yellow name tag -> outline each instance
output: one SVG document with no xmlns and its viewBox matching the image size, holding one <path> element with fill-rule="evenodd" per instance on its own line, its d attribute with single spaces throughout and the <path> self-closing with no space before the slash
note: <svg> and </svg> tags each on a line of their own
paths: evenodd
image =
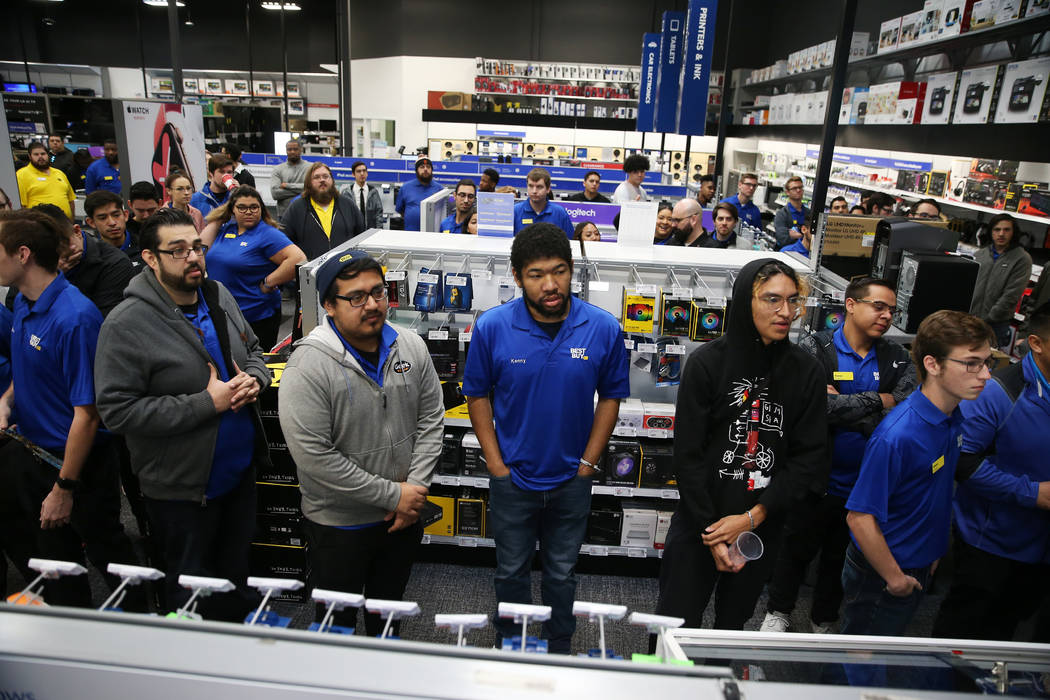
<svg viewBox="0 0 1050 700">
<path fill-rule="evenodd" d="M 236 238 L 237 236 L 237 234 L 233 233 L 227 233 L 226 235 L 225 233 L 225 238 Z"/>
<path fill-rule="evenodd" d="M 851 381 L 854 379 L 853 372 L 847 372 L 837 371 L 833 373 L 833 379 L 836 381 Z"/>
<path fill-rule="evenodd" d="M 450 232 L 450 230 L 448 229 L 446 229 L 442 231 L 442 233 L 449 234 Z"/>
<path fill-rule="evenodd" d="M 936 473 L 944 464 L 945 459 L 943 455 L 933 462 L 932 467 L 932 473 Z"/>
<path fill-rule="evenodd" d="M 533 219 L 529 218 L 527 219 L 523 218 L 522 221 L 523 224 L 529 224 L 533 223 Z"/>
<path fill-rule="evenodd" d="M 106 176 L 105 175 L 104 180 L 109 181 L 113 179 L 113 177 L 111 176 Z"/>
</svg>

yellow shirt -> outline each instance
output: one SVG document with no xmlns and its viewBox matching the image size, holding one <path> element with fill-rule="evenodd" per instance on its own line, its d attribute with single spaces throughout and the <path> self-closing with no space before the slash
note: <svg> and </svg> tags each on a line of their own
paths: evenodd
<svg viewBox="0 0 1050 700">
<path fill-rule="evenodd" d="M 334 199 L 325 209 L 315 201 L 311 199 L 311 203 L 316 213 L 326 236 L 330 239 L 331 235 L 333 217 L 335 210 Z"/>
<path fill-rule="evenodd" d="M 46 174 L 30 164 L 18 170 L 16 175 L 20 198 L 22 206 L 27 208 L 46 203 L 58 206 L 72 219 L 73 213 L 72 203 L 75 198 L 75 194 L 64 173 L 59 169 L 51 167 Z"/>
</svg>

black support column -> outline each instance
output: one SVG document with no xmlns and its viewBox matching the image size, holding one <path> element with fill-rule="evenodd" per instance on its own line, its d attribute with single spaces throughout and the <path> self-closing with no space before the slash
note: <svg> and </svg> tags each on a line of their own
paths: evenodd
<svg viewBox="0 0 1050 700">
<path fill-rule="evenodd" d="M 168 0 L 167 10 L 168 16 L 169 36 L 173 86 L 176 102 L 181 104 L 184 96 L 182 73 L 181 56 L 180 25 L 177 4 L 177 0 Z"/>
<path fill-rule="evenodd" d="M 345 156 L 354 156 L 353 143 L 354 135 L 352 117 L 351 82 L 351 62 L 350 25 L 351 19 L 350 0 L 335 0 L 336 4 L 337 40 L 337 58 L 339 89 L 339 113 L 340 153 Z M 366 127 L 365 132 L 366 139 L 368 131 Z"/>
</svg>

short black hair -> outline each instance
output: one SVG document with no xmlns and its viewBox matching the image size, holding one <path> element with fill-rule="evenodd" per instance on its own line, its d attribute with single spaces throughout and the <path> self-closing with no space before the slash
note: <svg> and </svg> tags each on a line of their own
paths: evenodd
<svg viewBox="0 0 1050 700">
<path fill-rule="evenodd" d="M 845 197 L 841 196 L 835 196 L 829 203 L 829 208 L 834 205 L 837 201 L 842 201 L 848 203 L 848 202 Z"/>
<path fill-rule="evenodd" d="M 565 261 L 571 269 L 573 264 L 572 253 L 568 238 L 561 228 L 553 224 L 545 222 L 541 222 L 526 226 L 516 235 L 511 248 L 511 268 L 520 276 L 524 268 L 533 261 L 548 258 L 559 258 Z"/>
<path fill-rule="evenodd" d="M 625 159 L 623 166 L 623 170 L 626 172 L 648 171 L 650 168 L 650 161 L 645 155 L 639 154 L 632 154 Z"/>
<path fill-rule="evenodd" d="M 73 228 L 73 222 L 63 209 L 53 204 L 47 203 L 43 203 L 34 206 L 31 208 L 50 217 L 64 227 L 68 229 L 67 232 L 72 234 Z"/>
<path fill-rule="evenodd" d="M 592 175 L 597 176 L 601 181 L 601 175 L 598 171 L 594 170 L 589 170 L 584 174 L 583 180 L 585 181 Z"/>
<path fill-rule="evenodd" d="M 739 213 L 735 205 L 729 202 L 720 202 L 713 207 L 712 212 L 712 219 L 717 218 L 718 211 L 722 209 L 726 210 L 735 220 L 739 220 Z"/>
<path fill-rule="evenodd" d="M 111 144 L 120 146 L 119 145 L 117 141 L 114 137 L 108 137 L 103 140 L 103 146 Z"/>
<path fill-rule="evenodd" d="M 486 168 L 482 174 L 487 175 L 494 185 L 499 183 L 500 177 L 498 171 L 493 168 Z"/>
<path fill-rule="evenodd" d="M 132 184 L 129 190 L 129 194 L 128 199 L 129 203 L 138 200 L 151 200 L 160 203 L 161 199 L 154 183 L 149 181 L 140 181 Z"/>
<path fill-rule="evenodd" d="M 859 209 L 859 213 L 866 215 L 868 214 L 867 210 L 860 204 L 856 204 L 851 207 L 848 213 L 852 215 L 856 213 Z"/>
<path fill-rule="evenodd" d="M 870 277 L 861 277 L 851 281 L 847 286 L 843 297 L 857 301 L 864 298 L 868 293 L 871 286 L 880 286 L 896 293 L 894 285 L 885 279 Z"/>
<path fill-rule="evenodd" d="M 897 200 L 892 196 L 883 192 L 875 192 L 869 199 L 868 209 L 869 213 L 875 213 L 877 209 L 892 207 L 895 209 L 897 205 Z"/>
<path fill-rule="evenodd" d="M 1045 341 L 1050 340 L 1050 300 L 1030 313 L 1027 318 L 1025 326 L 1028 334 L 1037 336 Z"/>
<path fill-rule="evenodd" d="M 699 178 L 699 182 L 702 183 L 710 182 L 713 183 L 715 182 L 714 176 L 711 174 L 704 174 Z"/>
<path fill-rule="evenodd" d="M 223 146 L 228 156 L 234 161 L 239 161 L 242 154 L 242 150 L 240 146 L 236 144 L 232 143 L 227 143 Z"/>
<path fill-rule="evenodd" d="M 458 189 L 462 186 L 468 186 L 473 188 L 476 194 L 477 188 L 476 183 L 470 178 L 463 178 L 457 182 L 453 193 L 458 192 Z"/>
<path fill-rule="evenodd" d="M 194 222 L 189 213 L 173 207 L 161 207 L 141 224 L 139 232 L 139 244 L 141 249 L 156 252 L 159 245 L 159 228 L 167 226 L 178 226 L 185 225 L 194 226 Z"/>
<path fill-rule="evenodd" d="M 938 214 L 942 213 L 941 205 L 935 200 L 930 198 L 925 198 L 918 201 L 912 206 L 911 210 L 915 211 L 919 205 L 926 204 L 933 206 L 937 210 Z"/>
<path fill-rule="evenodd" d="M 52 273 L 56 272 L 59 259 L 65 252 L 68 244 L 68 235 L 64 226 L 43 212 L 33 208 L 0 212 L 0 244 L 11 257 L 24 245 L 31 251 L 35 264 Z"/>
<path fill-rule="evenodd" d="M 85 216 L 89 218 L 93 217 L 95 211 L 99 208 L 112 203 L 116 205 L 120 210 L 124 210 L 124 203 L 120 196 L 113 192 L 106 190 L 97 190 L 89 194 L 85 199 L 84 206 Z"/>
<path fill-rule="evenodd" d="M 234 165 L 233 161 L 226 156 L 220 155 L 213 155 L 208 161 L 208 169 L 209 175 L 213 174 L 215 171 L 225 167 Z"/>
<path fill-rule="evenodd" d="M 28 144 L 27 149 L 27 153 L 31 154 L 34 150 L 41 149 L 46 152 L 47 148 L 42 142 L 38 141 L 33 141 Z"/>
<path fill-rule="evenodd" d="M 364 162 L 359 160 L 354 162 L 351 166 L 351 172 L 353 173 L 359 166 L 363 166 L 367 169 L 367 164 Z"/>
<path fill-rule="evenodd" d="M 1006 213 L 1002 213 L 991 217 L 981 230 L 978 236 L 978 242 L 981 247 L 993 244 L 992 243 L 991 231 L 1000 223 L 1006 221 L 1010 222 L 1012 226 L 1012 234 L 1008 248 L 1013 248 L 1020 245 L 1022 233 L 1019 227 L 1017 219 Z"/>
<path fill-rule="evenodd" d="M 377 260 L 371 257 L 356 258 L 344 267 L 324 292 L 322 299 L 323 303 L 334 303 L 337 289 L 337 280 L 350 280 L 366 271 L 376 271 L 385 282 L 382 265 Z"/>
</svg>

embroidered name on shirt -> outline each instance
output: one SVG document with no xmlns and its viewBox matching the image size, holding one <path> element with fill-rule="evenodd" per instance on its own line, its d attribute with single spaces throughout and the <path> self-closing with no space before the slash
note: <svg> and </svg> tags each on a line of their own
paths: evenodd
<svg viewBox="0 0 1050 700">
<path fill-rule="evenodd" d="M 854 379 L 853 372 L 849 371 L 837 371 L 833 373 L 833 379 L 836 381 L 851 381 Z"/>
<path fill-rule="evenodd" d="M 510 361 L 511 364 L 525 364 L 526 362 L 526 358 L 511 358 Z"/>
<path fill-rule="evenodd" d="M 589 360 L 588 356 L 585 354 L 586 348 L 570 348 L 570 354 L 571 358 L 576 359 Z"/>
<path fill-rule="evenodd" d="M 935 473 L 944 465 L 945 459 L 943 455 L 938 458 L 938 459 L 934 461 L 932 465 L 932 469 L 931 473 Z"/>
</svg>

